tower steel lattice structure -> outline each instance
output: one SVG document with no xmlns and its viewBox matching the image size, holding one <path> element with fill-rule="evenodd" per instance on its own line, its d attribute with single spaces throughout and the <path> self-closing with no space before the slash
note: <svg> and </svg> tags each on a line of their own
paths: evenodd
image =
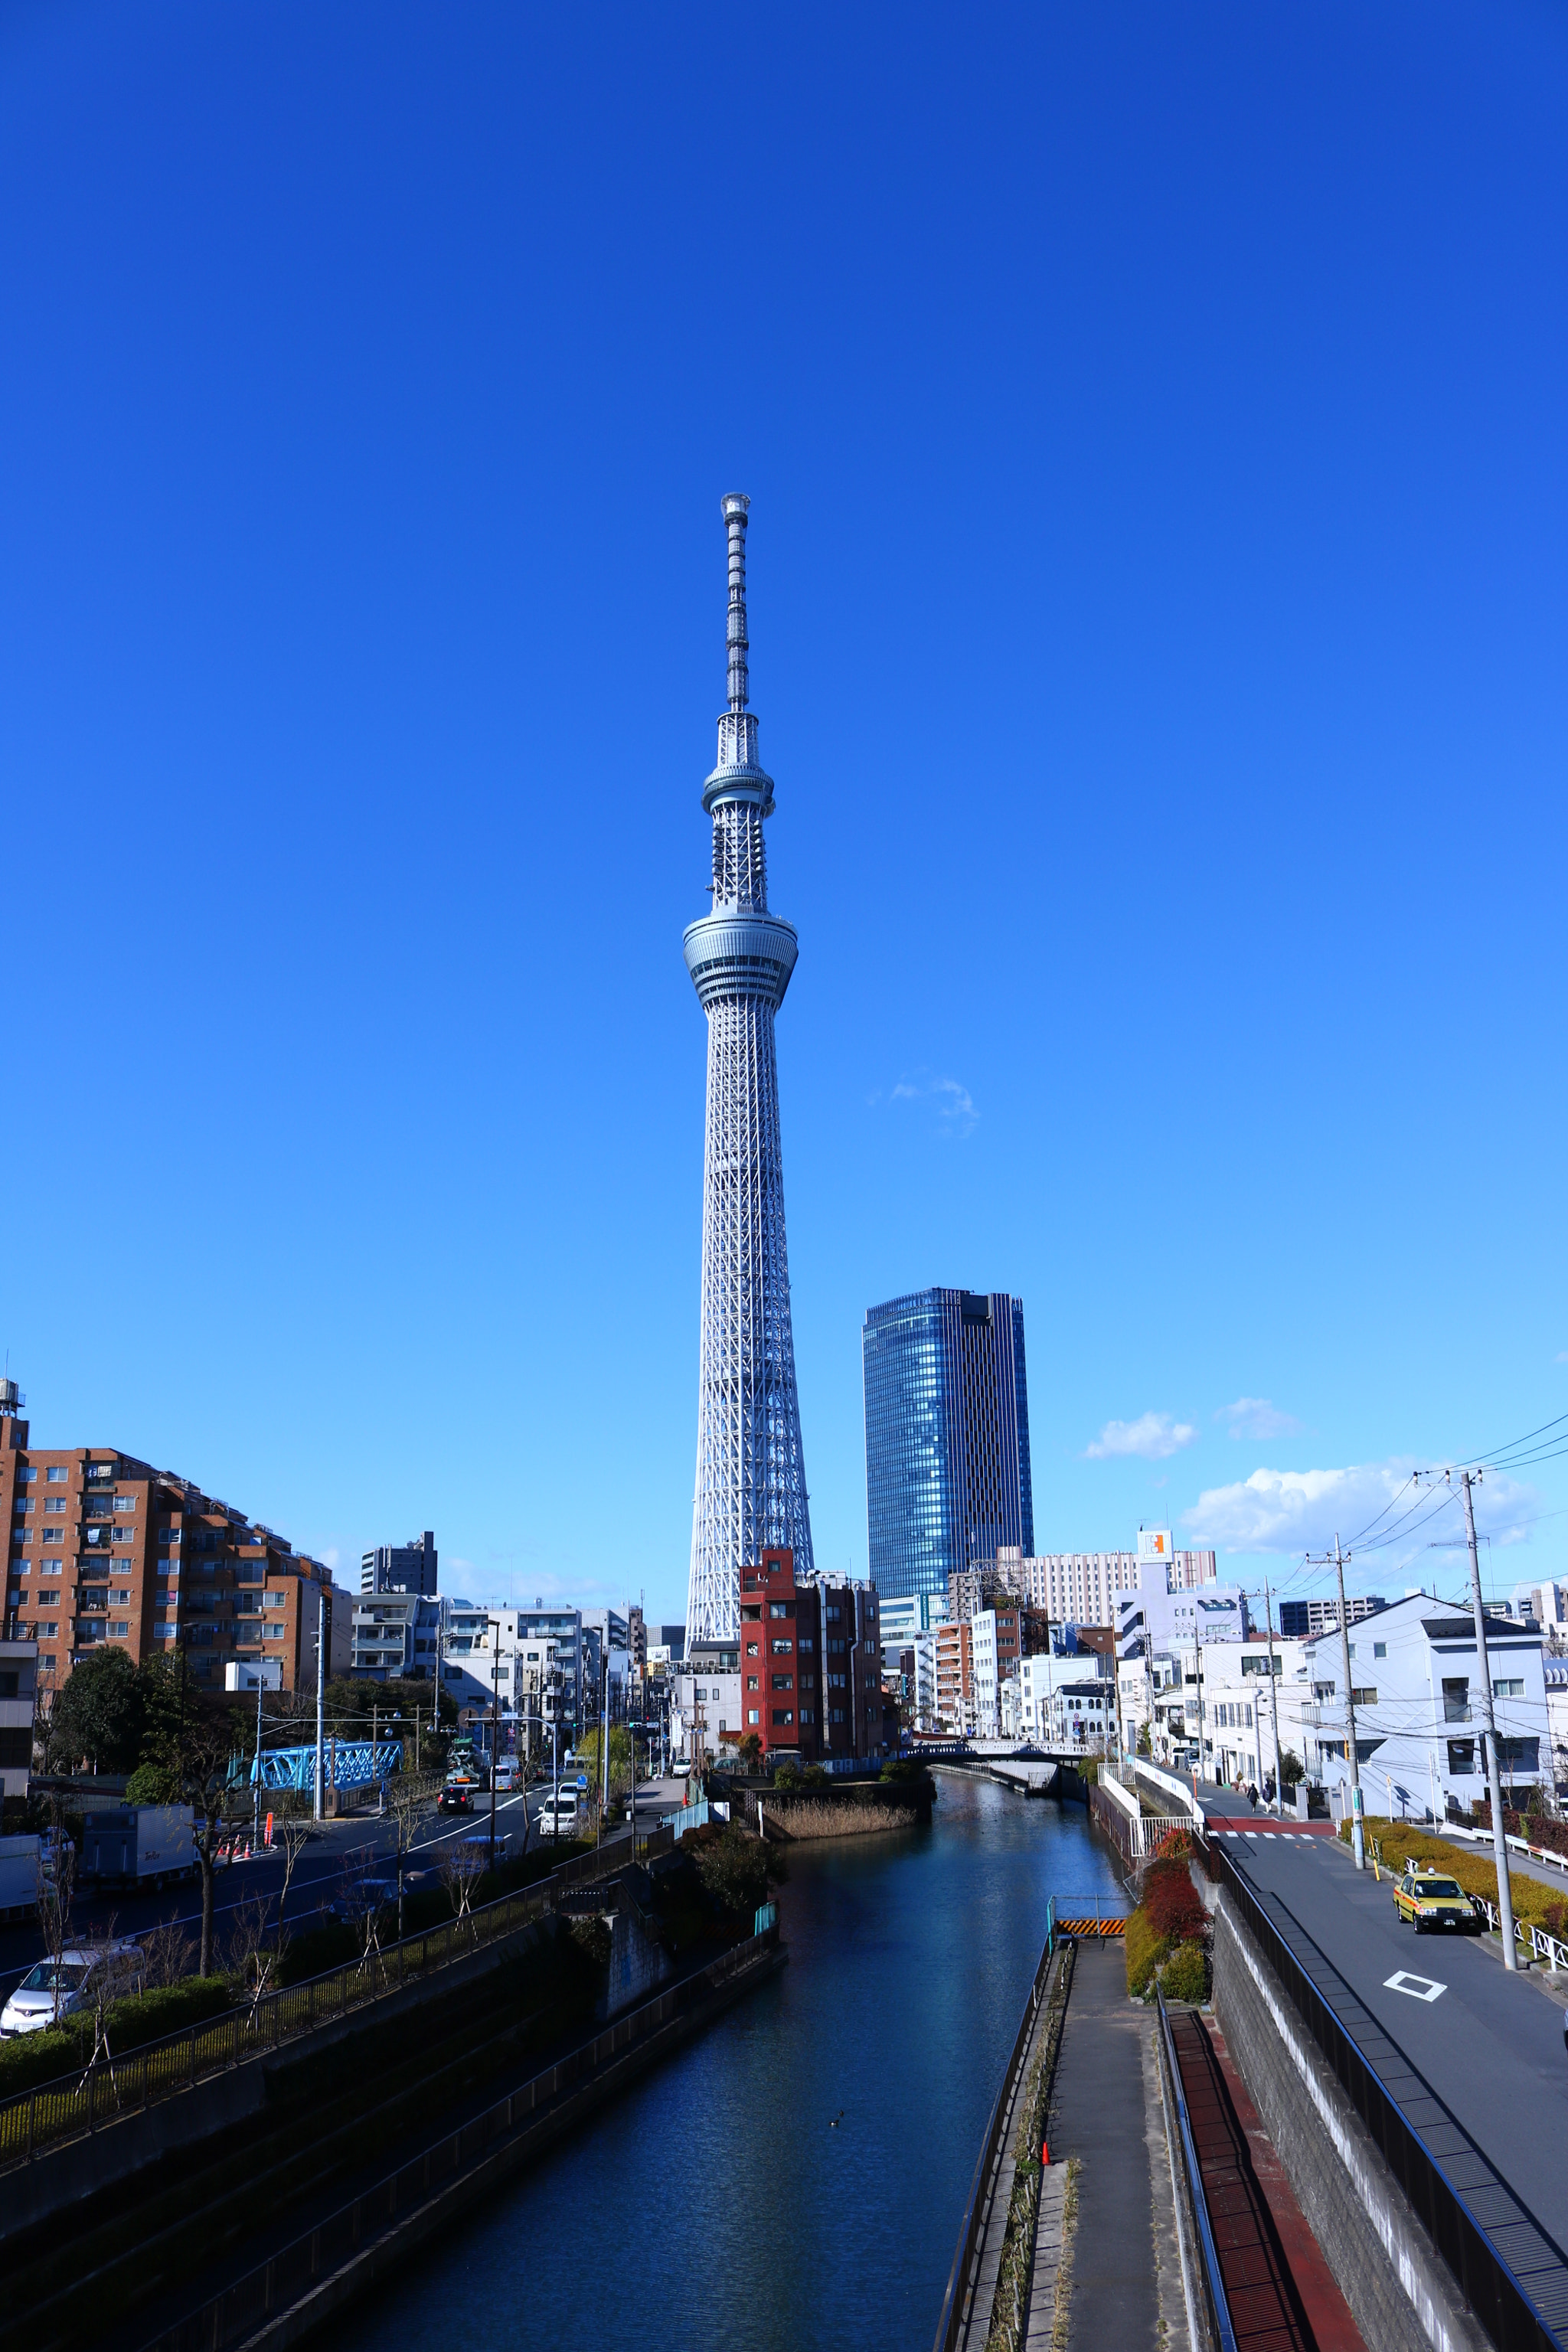
<svg viewBox="0 0 1568 2352">
<path fill-rule="evenodd" d="M 773 781 L 759 765 L 757 718 L 749 711 L 744 549 L 750 500 L 735 494 L 721 500 L 728 538 L 728 709 L 718 720 L 718 760 L 703 788 L 703 808 L 712 816 L 712 911 L 685 929 L 683 954 L 709 1023 L 697 1459 L 686 1643 L 738 1637 L 740 1570 L 760 1562 L 763 1547 L 788 1546 L 802 1573 L 813 1566 L 791 1321 L 774 1024 L 798 953 L 795 929 L 768 909 L 763 824 L 774 808 Z"/>
</svg>

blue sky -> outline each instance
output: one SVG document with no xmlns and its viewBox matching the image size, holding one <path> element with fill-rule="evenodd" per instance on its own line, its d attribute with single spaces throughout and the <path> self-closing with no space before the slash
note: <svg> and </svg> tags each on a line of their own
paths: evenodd
<svg viewBox="0 0 1568 2352">
<path fill-rule="evenodd" d="M 1564 201 L 1568 21 L 1548 5 L 787 10 L 32 4 L 0 17 L 0 704 L 11 1075 L 2 1328 L 40 1444 L 110 1443 L 154 1459 L 339 1559 L 433 1525 L 450 1589 L 684 1604 L 694 1449 L 704 1028 L 679 950 L 709 870 L 699 793 L 723 694 L 723 490 L 751 494 L 752 690 L 773 776 L 770 895 L 802 937 L 778 1040 L 800 1393 L 818 1560 L 866 1569 L 859 1329 L 867 1305 L 928 1282 L 1013 1289 L 1025 1298 L 1039 1546 L 1124 1544 L 1142 1520 L 1218 1540 L 1247 1581 L 1364 1524 L 1411 1464 L 1476 1455 L 1568 1410 L 1563 1249 Z M 1485 1490 L 1496 1580 L 1568 1569 L 1568 1480 L 1555 1462 Z M 1363 1588 L 1455 1580 L 1455 1512 L 1356 1566 Z"/>
</svg>

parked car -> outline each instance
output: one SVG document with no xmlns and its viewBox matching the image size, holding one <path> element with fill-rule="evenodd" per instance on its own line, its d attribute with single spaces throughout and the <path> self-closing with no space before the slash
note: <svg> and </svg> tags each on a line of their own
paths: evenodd
<svg viewBox="0 0 1568 2352">
<path fill-rule="evenodd" d="M 133 1940 L 121 1940 L 109 1945 L 71 1948 L 63 1952 L 58 1968 L 50 1958 L 39 1962 L 25 1975 L 0 2011 L 0 2038 L 12 2038 L 46 2028 L 92 2002 L 94 1972 L 109 1963 L 124 1961 L 140 1951 Z"/>
</svg>

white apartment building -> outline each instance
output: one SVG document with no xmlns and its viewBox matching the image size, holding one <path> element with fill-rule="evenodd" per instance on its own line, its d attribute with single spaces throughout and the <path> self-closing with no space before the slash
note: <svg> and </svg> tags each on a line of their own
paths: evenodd
<svg viewBox="0 0 1568 2352">
<path fill-rule="evenodd" d="M 1109 1681 L 1097 1677 L 1063 1683 L 1052 1693 L 1050 1700 L 1050 1736 L 1053 1746 L 1081 1748 L 1087 1753 L 1102 1755 L 1115 1730 L 1114 1685 Z M 1078 1662 L 1081 1677 L 1082 1660 Z"/>
<path fill-rule="evenodd" d="M 743 1727 L 739 1640 L 730 1643 L 700 1644 L 673 1666 L 669 1736 L 672 1754 L 689 1759 L 695 1736 L 710 1757 L 736 1745 Z"/>
<path fill-rule="evenodd" d="M 1094 1659 L 1081 1655 L 1062 1656 L 1046 1652 L 1021 1659 L 1017 1671 L 1018 1737 L 1047 1744 L 1057 1738 L 1056 1695 L 1062 1689 L 1083 1683 L 1097 1672 Z M 1114 1718 L 1114 1685 L 1107 1679 L 1102 1685 L 1112 1722 Z"/>
<path fill-rule="evenodd" d="M 1472 1609 L 1415 1592 L 1356 1625 L 1349 1643 L 1363 1801 L 1369 1812 L 1468 1819 L 1473 1801 L 1487 1796 L 1483 1709 L 1477 1694 L 1479 1663 Z M 1487 1646 L 1502 1781 L 1523 1803 L 1530 1784 L 1552 1781 L 1552 1738 L 1541 1633 L 1505 1615 L 1488 1616 Z M 1331 1787 L 1349 1783 L 1348 1746 L 1342 1635 L 1336 1632 L 1306 1644 L 1308 1676 L 1313 1697 L 1305 1708 L 1309 1771 Z"/>
<path fill-rule="evenodd" d="M 1163 1651 L 1173 1651 L 1191 1643 L 1240 1643 L 1247 1638 L 1248 1623 L 1246 1597 L 1240 1587 L 1216 1585 L 1166 1593 L 1148 1590 L 1119 1597 L 1114 1620 L 1118 1655 L 1123 1659 Z"/>
<path fill-rule="evenodd" d="M 1018 1673 L 1017 1636 L 1015 1631 L 999 1639 L 998 1612 L 989 1609 L 977 1611 L 970 1620 L 973 1705 L 978 1735 L 982 1738 L 1004 1737 L 1000 1693 L 1003 1683 Z M 1002 1624 L 1012 1629 L 1016 1624 L 1016 1611 L 1003 1611 Z"/>
<path fill-rule="evenodd" d="M 1568 1586 L 1548 1580 L 1536 1582 L 1516 1585 L 1508 1607 L 1510 1614 L 1521 1619 L 1531 1619 L 1546 1632 L 1561 1635 L 1568 1632 Z"/>
<path fill-rule="evenodd" d="M 1543 1663 L 1552 1778 L 1559 1795 L 1568 1792 L 1568 1660 L 1545 1657 Z"/>
</svg>

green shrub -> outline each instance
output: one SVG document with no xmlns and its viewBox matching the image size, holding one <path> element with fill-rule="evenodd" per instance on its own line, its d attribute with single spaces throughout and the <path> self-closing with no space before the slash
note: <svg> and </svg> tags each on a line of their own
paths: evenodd
<svg viewBox="0 0 1568 2352">
<path fill-rule="evenodd" d="M 1163 1966 L 1160 1980 L 1166 1999 L 1198 2004 L 1205 2000 L 1207 1993 L 1207 1969 L 1204 1946 L 1196 1940 L 1181 1944 Z"/>
<path fill-rule="evenodd" d="M 80 2072 L 91 2049 L 91 2022 L 89 2019 L 86 2042 L 81 2040 L 78 2020 L 67 2019 L 62 2025 L 13 2039 L 0 2044 L 0 2097 L 8 2097 L 70 2074 Z"/>
<path fill-rule="evenodd" d="M 818 1787 L 831 1785 L 833 1776 L 821 1764 L 815 1764 L 806 1768 L 803 1776 L 804 1783 L 808 1786 Z"/>
<path fill-rule="evenodd" d="M 793 1790 L 802 1787 L 802 1774 L 795 1766 L 786 1765 L 779 1769 L 774 1777 L 774 1788 L 781 1790 Z"/>
<path fill-rule="evenodd" d="M 232 1990 L 225 1977 L 194 1977 L 121 2000 L 111 2008 L 106 2020 L 111 2050 L 118 2054 L 218 2016 L 232 2007 Z"/>
<path fill-rule="evenodd" d="M 1127 1918 L 1124 1937 L 1128 1988 L 1130 1994 L 1141 1998 L 1147 1990 L 1157 1967 L 1168 1955 L 1172 1946 L 1156 1933 L 1142 1907 L 1133 1910 Z"/>
<path fill-rule="evenodd" d="M 142 1762 L 130 1775 L 126 1783 L 125 1802 L 132 1806 L 171 1804 L 178 1801 L 178 1776 L 172 1769 L 154 1762 Z"/>
</svg>

